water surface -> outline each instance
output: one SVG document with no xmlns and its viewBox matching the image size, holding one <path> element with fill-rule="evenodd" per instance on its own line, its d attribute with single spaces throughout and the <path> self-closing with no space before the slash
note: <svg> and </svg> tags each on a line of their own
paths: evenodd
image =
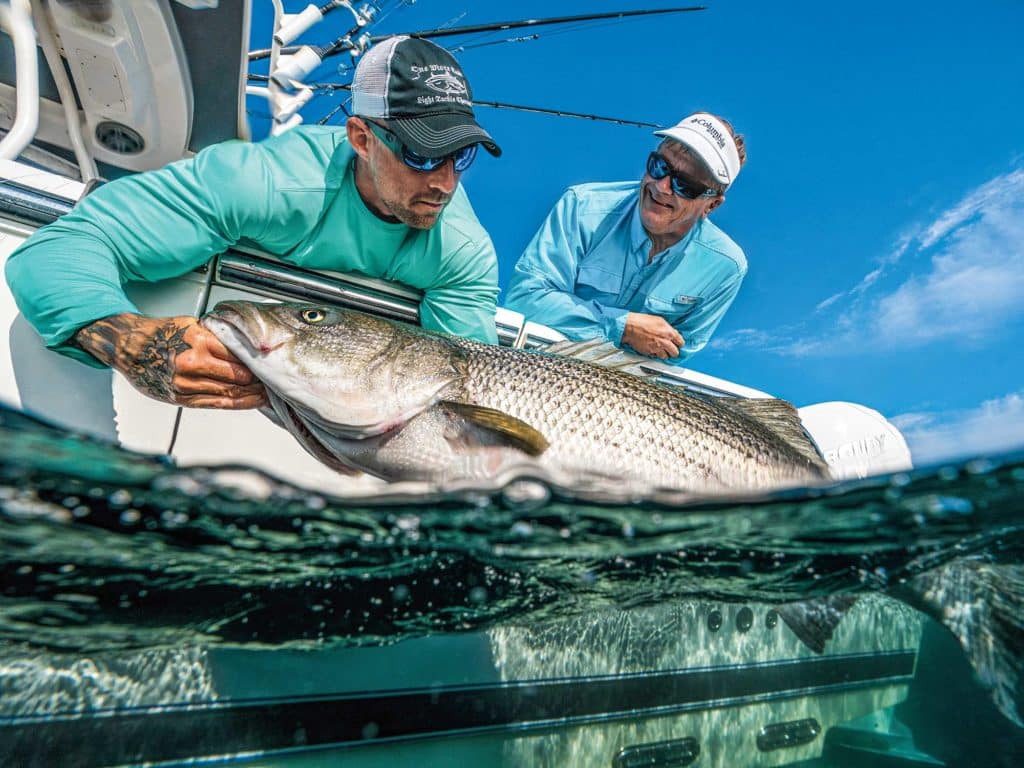
<svg viewBox="0 0 1024 768">
<path fill-rule="evenodd" d="M 5 710 L 59 711 L 62 700 L 43 684 L 34 694 L 25 671 L 41 659 L 60 659 L 65 668 L 103 654 L 120 653 L 122 661 L 96 672 L 133 682 L 132 664 L 176 681 L 178 701 L 208 694 L 213 685 L 196 649 L 216 647 L 287 651 L 389 644 L 418 637 L 508 627 L 539 627 L 621 609 L 657 609 L 696 600 L 772 605 L 847 595 L 890 595 L 957 562 L 1018 566 L 1024 549 L 1024 458 L 1018 455 L 979 459 L 821 489 L 790 491 L 748 500 L 677 506 L 656 498 L 618 504 L 582 501 L 550 488 L 542 498 L 491 489 L 450 496 L 333 500 L 244 468 L 183 468 L 49 427 L 11 409 L 0 410 L 0 582 L 0 642 L 6 657 Z M 996 713 L 987 724 L 1003 737 L 997 759 L 1020 754 L 1021 732 Z M 966 664 L 955 642 L 936 628 L 947 664 Z M 921 734 L 943 732 L 918 706 Z M 965 685 L 995 713 L 968 671 Z"/>
</svg>

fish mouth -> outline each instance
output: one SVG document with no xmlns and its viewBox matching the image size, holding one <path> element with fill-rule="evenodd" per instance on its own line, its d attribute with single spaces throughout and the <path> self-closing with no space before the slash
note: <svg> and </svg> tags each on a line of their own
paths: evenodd
<svg viewBox="0 0 1024 768">
<path fill-rule="evenodd" d="M 280 340 L 275 343 L 257 340 L 249 328 L 250 324 L 242 313 L 232 306 L 222 304 L 202 318 L 202 325 L 215 333 L 215 326 L 219 324 L 229 331 L 251 357 L 256 358 L 264 356 L 278 349 L 286 343 L 287 339 Z M 257 322 L 257 331 L 264 331 L 263 335 L 270 337 L 261 323 Z"/>
</svg>

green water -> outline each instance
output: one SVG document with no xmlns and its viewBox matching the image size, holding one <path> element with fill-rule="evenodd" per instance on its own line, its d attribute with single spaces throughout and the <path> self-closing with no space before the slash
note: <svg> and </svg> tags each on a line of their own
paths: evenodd
<svg viewBox="0 0 1024 768">
<path fill-rule="evenodd" d="M 256 765 L 611 765 L 619 749 L 697 733 L 702 746 L 694 765 L 1024 765 L 1024 730 L 1012 722 L 1024 642 L 1021 558 L 1024 546 L 1024 460 L 1019 456 L 986 458 L 820 490 L 789 492 L 742 503 L 673 507 L 653 500 L 627 505 L 584 503 L 558 493 L 541 502 L 513 503 L 509 494 L 482 492 L 450 498 L 330 500 L 247 470 L 185 469 L 61 432 L 13 411 L 0 409 L 0 763 L 52 765 L 47 746 L 60 745 L 61 765 L 97 765 L 169 757 L 154 742 L 195 739 L 199 715 L 179 709 L 171 720 L 155 707 L 280 699 L 292 703 L 374 689 L 428 691 L 455 685 L 489 685 L 499 692 L 510 682 L 797 659 L 822 659 L 778 620 L 777 607 L 798 602 L 841 606 L 829 651 L 847 642 L 852 653 L 907 647 L 918 654 L 913 678 L 874 696 L 880 711 L 824 726 L 807 758 L 744 749 L 757 723 L 817 712 L 792 692 L 759 710 L 727 701 L 685 721 L 658 715 L 636 723 L 619 713 L 608 726 L 552 723 L 391 742 L 375 719 L 342 750 L 300 727 L 284 752 L 246 758 Z M 118 713 L 146 712 L 130 735 L 136 751 L 104 751 L 63 729 L 69 721 L 97 740 L 124 739 L 127 731 L 105 731 Z M 226 745 L 243 731 L 243 722 L 219 719 Z M 949 624 L 955 635 L 906 606 L 912 605 Z M 744 623 L 740 608 L 750 606 L 753 628 Z"/>
</svg>

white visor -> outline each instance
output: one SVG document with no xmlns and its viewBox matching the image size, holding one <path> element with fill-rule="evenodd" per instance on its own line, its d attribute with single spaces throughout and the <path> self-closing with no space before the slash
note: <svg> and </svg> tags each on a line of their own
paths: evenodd
<svg viewBox="0 0 1024 768">
<path fill-rule="evenodd" d="M 738 151 L 732 135 L 723 122 L 712 115 L 703 112 L 690 115 L 671 128 L 655 131 L 654 135 L 671 139 L 682 143 L 697 155 L 719 183 L 726 187 L 732 184 L 740 170 L 740 161 Z"/>
</svg>

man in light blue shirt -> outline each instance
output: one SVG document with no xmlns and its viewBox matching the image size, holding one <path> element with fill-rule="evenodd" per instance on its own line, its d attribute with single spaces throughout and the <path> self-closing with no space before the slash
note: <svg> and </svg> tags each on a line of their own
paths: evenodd
<svg viewBox="0 0 1024 768">
<path fill-rule="evenodd" d="M 725 201 L 725 193 L 746 160 L 743 140 L 725 120 L 707 113 L 694 113 L 671 128 L 655 132 L 664 141 L 649 157 L 642 181 L 586 184 L 568 188 L 517 262 L 505 305 L 576 340 L 601 337 L 639 352 L 677 365 L 703 348 L 734 299 L 748 268 L 743 251 L 706 216 Z"/>
</svg>

